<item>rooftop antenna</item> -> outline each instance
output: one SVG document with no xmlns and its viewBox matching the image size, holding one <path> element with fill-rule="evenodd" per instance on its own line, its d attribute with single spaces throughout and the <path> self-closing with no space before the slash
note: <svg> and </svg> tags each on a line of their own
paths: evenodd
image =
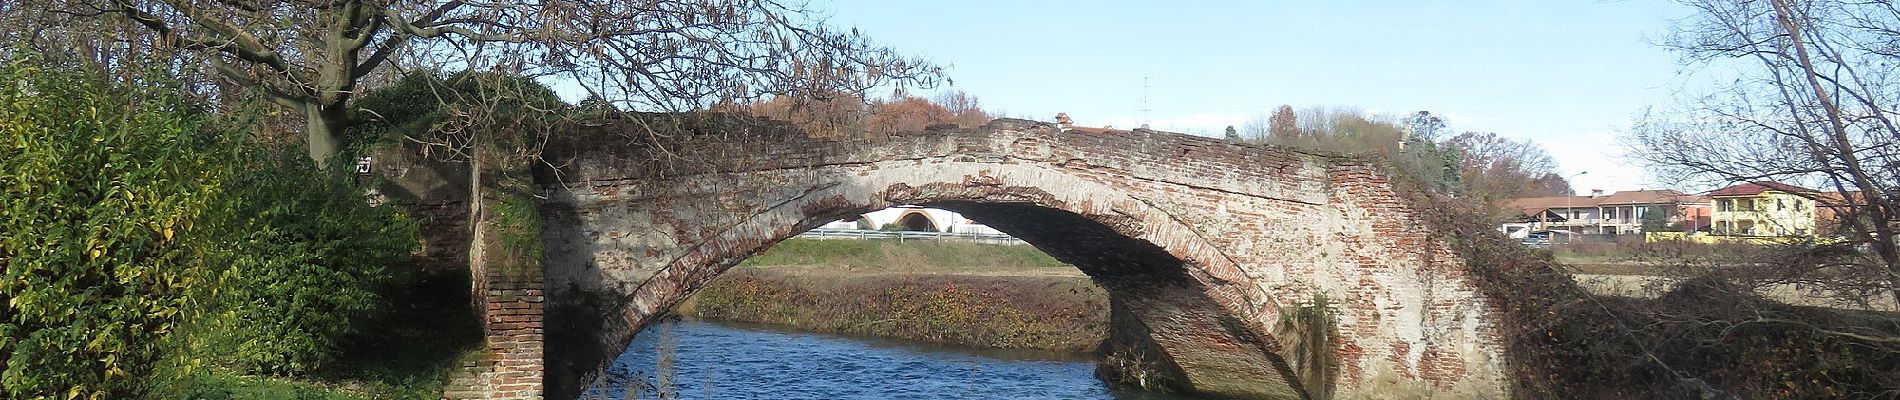
<svg viewBox="0 0 1900 400">
<path fill-rule="evenodd" d="M 1150 86 L 1149 82 L 1150 76 L 1143 76 L 1143 87 L 1142 94 L 1140 98 L 1140 108 L 1137 110 L 1140 121 L 1140 127 L 1143 129 L 1149 129 L 1149 123 L 1150 121 L 1148 117 L 1149 112 L 1153 110 L 1149 108 L 1148 103 L 1149 92 Z"/>
</svg>

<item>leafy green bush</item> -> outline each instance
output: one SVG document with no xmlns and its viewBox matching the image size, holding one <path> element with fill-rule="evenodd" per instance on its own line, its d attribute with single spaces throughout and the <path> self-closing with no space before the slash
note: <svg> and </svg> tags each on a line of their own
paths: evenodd
<svg viewBox="0 0 1900 400">
<path fill-rule="evenodd" d="M 341 177 L 321 174 L 301 158 L 244 144 L 245 133 L 228 128 L 159 72 L 124 82 L 24 55 L 0 60 L 0 125 L 0 299 L 0 397 L 17 399 L 132 398 L 192 392 L 172 385 L 190 385 L 206 365 L 231 367 L 241 373 L 302 374 L 332 362 L 357 319 L 380 305 L 375 290 L 388 279 L 387 267 L 403 261 L 412 249 L 414 227 L 391 208 L 370 206 L 366 197 Z"/>
<path fill-rule="evenodd" d="M 116 85 L 104 77 L 56 67 L 42 68 L 44 60 L 18 55 L 0 62 L 0 122 L 0 235 L 0 298 L 0 389 L 7 398 L 125 398 L 135 395 L 160 353 L 159 340 L 174 330 L 192 305 L 187 294 L 206 285 L 209 275 L 199 253 L 204 213 L 221 194 L 222 178 L 205 169 L 231 158 L 221 133 L 198 131 L 208 114 L 157 78 L 137 85 Z"/>
<path fill-rule="evenodd" d="M 256 152 L 240 164 L 249 168 L 233 172 L 227 193 L 213 211 L 212 259 L 221 267 L 215 291 L 203 296 L 207 303 L 202 339 L 223 364 L 251 373 L 304 374 L 332 361 L 342 341 L 356 328 L 354 323 L 381 305 L 375 290 L 390 281 L 389 267 L 406 261 L 415 244 L 414 224 L 390 206 L 372 206 L 362 192 L 341 176 L 312 173 L 316 169 L 308 160 L 288 152 L 276 155 Z"/>
</svg>

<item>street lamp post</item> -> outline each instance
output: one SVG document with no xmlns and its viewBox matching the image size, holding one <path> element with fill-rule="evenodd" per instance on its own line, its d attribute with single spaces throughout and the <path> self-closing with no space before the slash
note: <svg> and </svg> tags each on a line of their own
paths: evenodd
<svg viewBox="0 0 1900 400">
<path fill-rule="evenodd" d="M 1573 201 L 1576 191 L 1573 185 L 1571 188 L 1571 195 L 1566 196 L 1566 208 L 1565 224 L 1567 234 L 1574 235 L 1570 230 L 1574 228 L 1574 222 L 1572 221 L 1575 217 L 1573 206 Z M 1566 177 L 1565 182 L 1568 186 L 1574 178 L 1587 173 L 1587 171 L 1581 171 Z M 1564 241 L 1568 242 L 1570 238 L 1567 236 Z"/>
</svg>

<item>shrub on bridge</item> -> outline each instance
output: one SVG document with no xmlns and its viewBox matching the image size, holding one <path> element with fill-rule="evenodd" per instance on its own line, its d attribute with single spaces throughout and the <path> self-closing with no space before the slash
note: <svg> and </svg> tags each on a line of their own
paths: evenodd
<svg viewBox="0 0 1900 400">
<path fill-rule="evenodd" d="M 356 101 L 350 145 L 358 154 L 367 154 L 373 147 L 413 140 L 421 141 L 425 152 L 442 158 L 464 159 L 476 151 L 491 151 L 525 165 L 523 158 L 535 155 L 545 138 L 581 113 L 563 102 L 552 89 L 529 77 L 497 72 L 462 71 L 444 75 L 431 71 L 409 73 L 390 86 L 368 92 Z"/>
</svg>

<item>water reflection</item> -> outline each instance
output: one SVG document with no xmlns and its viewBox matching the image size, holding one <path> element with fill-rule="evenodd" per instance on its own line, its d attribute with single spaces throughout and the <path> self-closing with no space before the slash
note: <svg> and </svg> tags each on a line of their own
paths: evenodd
<svg viewBox="0 0 1900 400">
<path fill-rule="evenodd" d="M 1094 364 L 1088 359 L 1044 352 L 985 350 L 778 330 L 764 326 L 684 321 L 658 323 L 641 332 L 609 370 L 605 383 L 590 389 L 587 398 L 772 399 L 904 399 L 927 398 L 991 399 L 1183 399 L 1179 396 L 1112 390 L 1092 375 Z"/>
</svg>

